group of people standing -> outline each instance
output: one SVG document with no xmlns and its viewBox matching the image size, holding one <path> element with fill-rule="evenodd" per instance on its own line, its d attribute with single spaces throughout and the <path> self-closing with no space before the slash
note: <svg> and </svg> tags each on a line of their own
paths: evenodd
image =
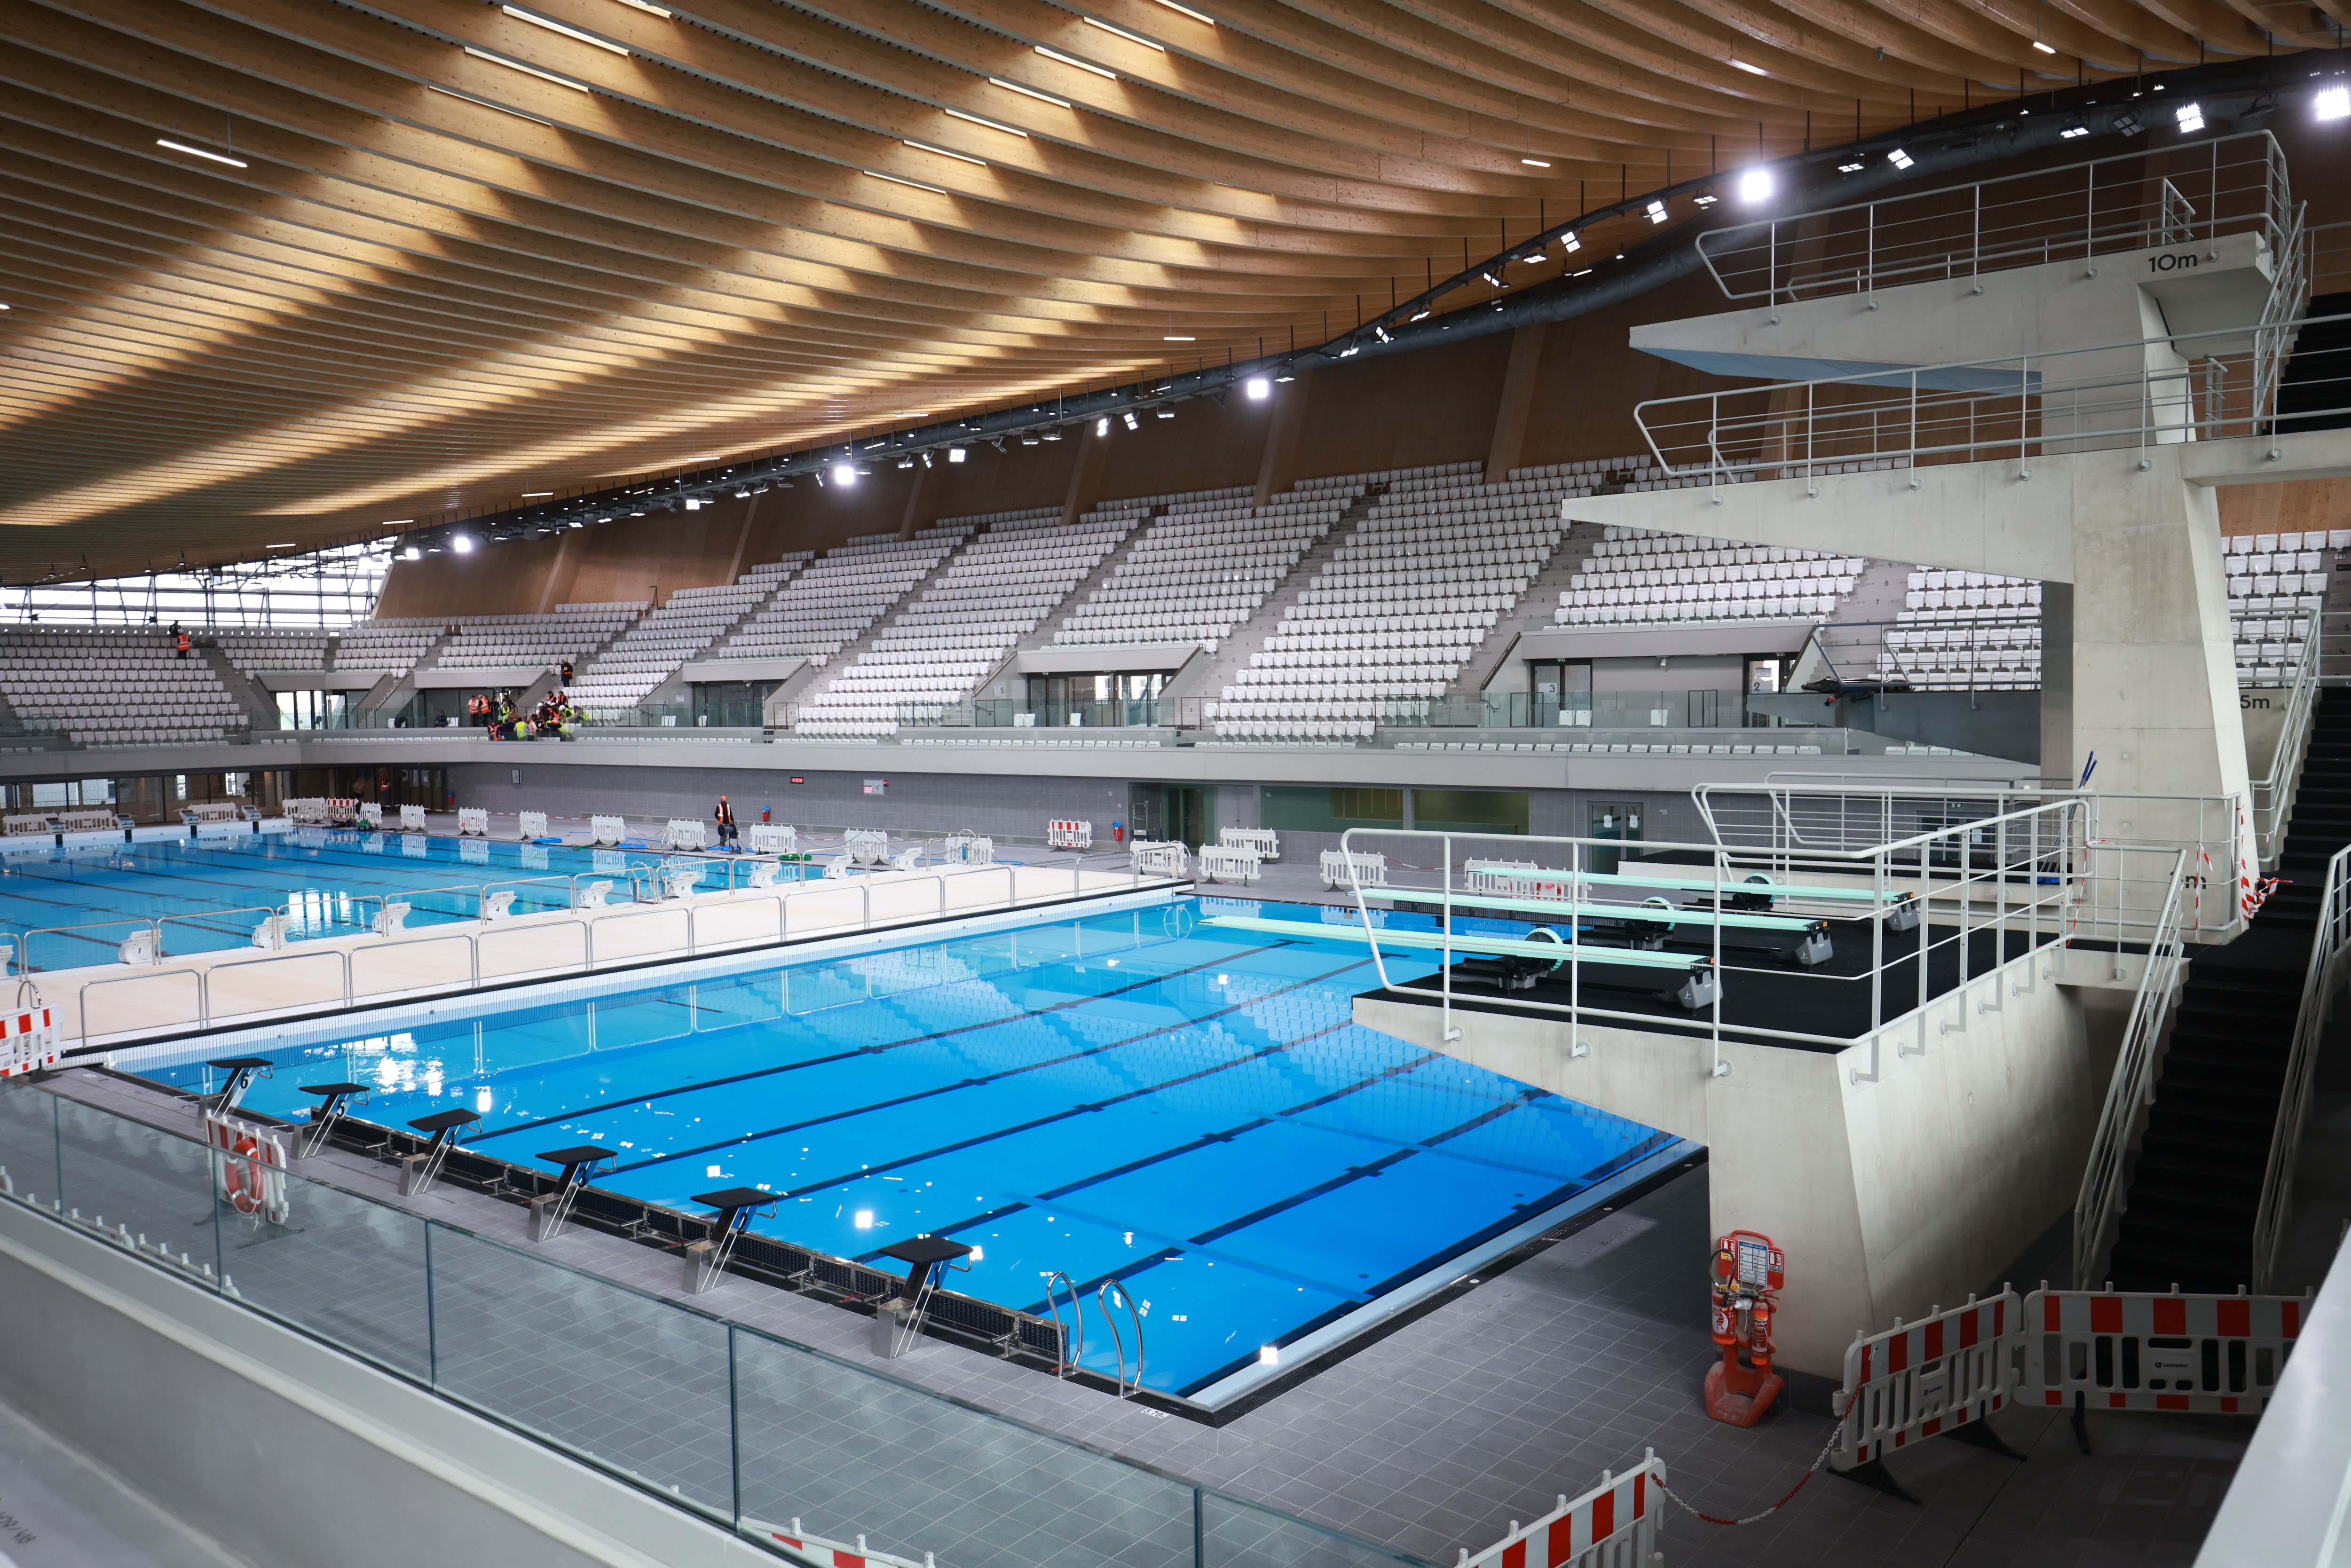
<svg viewBox="0 0 2351 1568">
<path fill-rule="evenodd" d="M 503 689 L 494 695 L 477 694 L 467 700 L 467 716 L 474 725 L 487 727 L 493 740 L 516 740 L 529 737 L 562 737 L 567 728 L 579 723 L 580 716 L 565 691 L 559 689 L 544 696 L 526 713 L 517 706 L 511 692 Z"/>
</svg>

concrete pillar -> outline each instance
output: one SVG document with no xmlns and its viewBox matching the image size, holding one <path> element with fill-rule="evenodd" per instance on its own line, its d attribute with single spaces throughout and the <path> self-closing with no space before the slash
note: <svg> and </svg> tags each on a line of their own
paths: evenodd
<svg viewBox="0 0 2351 1568">
<path fill-rule="evenodd" d="M 2041 586 L 2042 670 L 2039 771 L 2043 779 L 2073 781 L 2078 778 L 2079 768 L 2074 755 L 2074 591 L 2073 583 L 2044 580 Z"/>
</svg>

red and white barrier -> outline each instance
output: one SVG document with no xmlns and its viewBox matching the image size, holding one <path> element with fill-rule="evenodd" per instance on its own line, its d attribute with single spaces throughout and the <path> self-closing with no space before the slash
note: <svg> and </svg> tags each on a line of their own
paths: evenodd
<svg viewBox="0 0 2351 1568">
<path fill-rule="evenodd" d="M 2298 1336 L 2307 1301 L 2304 1298 L 2043 1290 L 2026 1298 L 2022 1312 L 2028 1338 L 2023 1374 L 2028 1396 L 2052 1407 L 2069 1404 L 2079 1394 L 2088 1407 L 2212 1414 L 2259 1414 L 2273 1393 L 2283 1365 Z"/>
<path fill-rule="evenodd" d="M 1522 1527 L 1514 1521 L 1505 1540 L 1476 1555 L 1462 1548 L 1458 1568 L 1620 1568 L 1652 1562 L 1667 1480 L 1667 1466 L 1650 1450 L 1640 1465 L 1620 1476 L 1604 1471 L 1599 1486 L 1573 1500 L 1561 1495 L 1556 1510 Z"/>
<path fill-rule="evenodd" d="M 217 1163 L 222 1197 L 241 1215 L 258 1216 L 275 1224 L 285 1224 L 290 1213 L 286 1150 L 274 1133 L 259 1124 L 206 1110 L 204 1119 L 208 1141 L 220 1156 Z"/>
<path fill-rule="evenodd" d="M 740 1530 L 756 1539 L 775 1541 L 811 1562 L 835 1568 L 935 1568 L 933 1554 L 925 1552 L 919 1565 L 911 1559 L 867 1547 L 865 1537 L 859 1534 L 852 1544 L 835 1541 L 807 1533 L 797 1517 L 783 1527 L 745 1517 L 740 1523 Z"/>
<path fill-rule="evenodd" d="M 1048 824 L 1047 844 L 1048 848 L 1083 850 L 1092 848 L 1092 833 L 1091 821 L 1082 820 L 1052 820 Z"/>
<path fill-rule="evenodd" d="M 50 1010 L 34 992 L 27 1002 L 26 987 L 20 984 L 16 1007 L 0 1016 L 0 1080 L 55 1067 L 60 1060 L 57 1030 Z"/>
<path fill-rule="evenodd" d="M 1918 1439 L 1949 1431 L 2005 1407 L 2015 1374 L 2015 1350 L 2022 1342 L 2021 1303 L 2010 1290 L 1995 1297 L 1938 1312 L 1925 1320 L 1856 1339 L 1845 1354 L 1844 1387 L 1832 1405 L 1842 1425 L 1829 1461 L 1842 1472 L 1876 1460 Z"/>
</svg>

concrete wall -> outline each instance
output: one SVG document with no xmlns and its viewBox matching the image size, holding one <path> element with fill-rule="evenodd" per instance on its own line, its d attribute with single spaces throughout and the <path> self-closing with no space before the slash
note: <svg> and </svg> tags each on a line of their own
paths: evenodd
<svg viewBox="0 0 2351 1568">
<path fill-rule="evenodd" d="M 1725 1041 L 1726 1076 L 1715 1077 L 1712 1041 L 1533 1014 L 1454 1011 L 1460 1040 L 1444 1042 L 1437 1008 L 1358 998 L 1355 1021 L 1708 1146 L 1714 1229 L 1751 1228 L 1771 1236 L 1788 1253 L 1788 1286 L 1777 1326 L 1782 1359 L 1790 1367 L 1835 1381 L 1855 1330 L 1875 1331 L 2001 1285 L 1999 1274 L 2072 1207 L 2130 994 L 2064 988 L 2017 963 L 1929 1006 L 1921 1024 L 1899 1024 L 1843 1051 Z"/>
<path fill-rule="evenodd" d="M 0 1394 L 54 1434 L 136 1479 L 146 1497 L 259 1568 L 413 1568 L 416 1563 L 501 1563 L 540 1568 L 643 1568 L 773 1563 L 747 1543 L 459 1408 L 13 1204 L 0 1204 L 0 1292 L 17 1328 L 0 1339 Z"/>
</svg>

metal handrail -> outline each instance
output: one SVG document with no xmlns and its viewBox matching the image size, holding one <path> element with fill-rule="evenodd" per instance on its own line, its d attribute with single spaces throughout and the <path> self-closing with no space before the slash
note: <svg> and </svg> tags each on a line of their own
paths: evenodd
<svg viewBox="0 0 2351 1568">
<path fill-rule="evenodd" d="M 2147 960 L 2116 1059 L 2074 1209 L 2072 1250 L 2073 1282 L 2082 1289 L 2099 1277 L 2098 1263 L 2112 1242 L 2109 1233 L 2122 1210 L 2124 1168 L 2145 1109 L 2153 1103 L 2159 1046 L 2179 981 L 2184 956 L 2181 924 L 2188 862 L 2185 850 L 2179 853 L 2164 909 L 2147 953 Z"/>
<path fill-rule="evenodd" d="M 2317 926 L 2314 930 L 2253 1228 L 2251 1288 L 2257 1292 L 2269 1291 L 2291 1207 L 2295 1169 L 2329 1002 L 2351 942 L 2351 847 L 2330 857 Z"/>
<path fill-rule="evenodd" d="M 1728 299 L 1795 299 L 1802 293 L 1864 292 L 1907 279 L 1973 277 L 1991 270 L 2191 241 L 2256 227 L 2274 249 L 2282 243 L 2293 209 L 2283 152 L 2270 131 L 2220 136 L 2189 147 L 2133 152 L 1753 222 L 1700 235 L 1698 255 Z M 2028 217 L 2019 225 L 2003 218 L 2001 197 L 2022 187 L 2059 185 L 2079 173 L 2083 209 L 2046 222 Z M 1863 249 L 1850 266 L 1793 277 L 1794 267 L 1818 267 L 1823 234 L 1834 246 L 1838 230 L 1858 231 Z M 2100 221 L 2098 172 L 2117 165 L 2127 206 L 2122 215 Z M 1736 288 L 1719 263 L 1743 253 L 1764 261 L 1764 287 Z M 2175 182 L 2200 166 L 2210 213 L 2200 220 Z M 1928 246 L 1943 247 L 1903 260 L 1910 242 L 1886 239 L 1909 224 L 1928 226 Z M 2151 161 L 2171 161 L 2173 179 L 2161 176 L 2154 224 L 2145 213 Z M 2011 204 L 2031 210 L 2064 197 L 2064 193 L 2023 195 Z M 2241 210 L 2223 217 L 2220 204 L 2230 194 L 2250 199 Z M 2258 142 L 2252 158 L 2233 159 L 2222 151 L 2245 142 Z M 2243 182 L 2223 185 L 2224 169 L 2248 172 Z M 1960 222 L 1965 235 L 1939 239 Z M 1922 214 L 1915 219 L 1899 215 L 1904 208 Z"/>
</svg>

